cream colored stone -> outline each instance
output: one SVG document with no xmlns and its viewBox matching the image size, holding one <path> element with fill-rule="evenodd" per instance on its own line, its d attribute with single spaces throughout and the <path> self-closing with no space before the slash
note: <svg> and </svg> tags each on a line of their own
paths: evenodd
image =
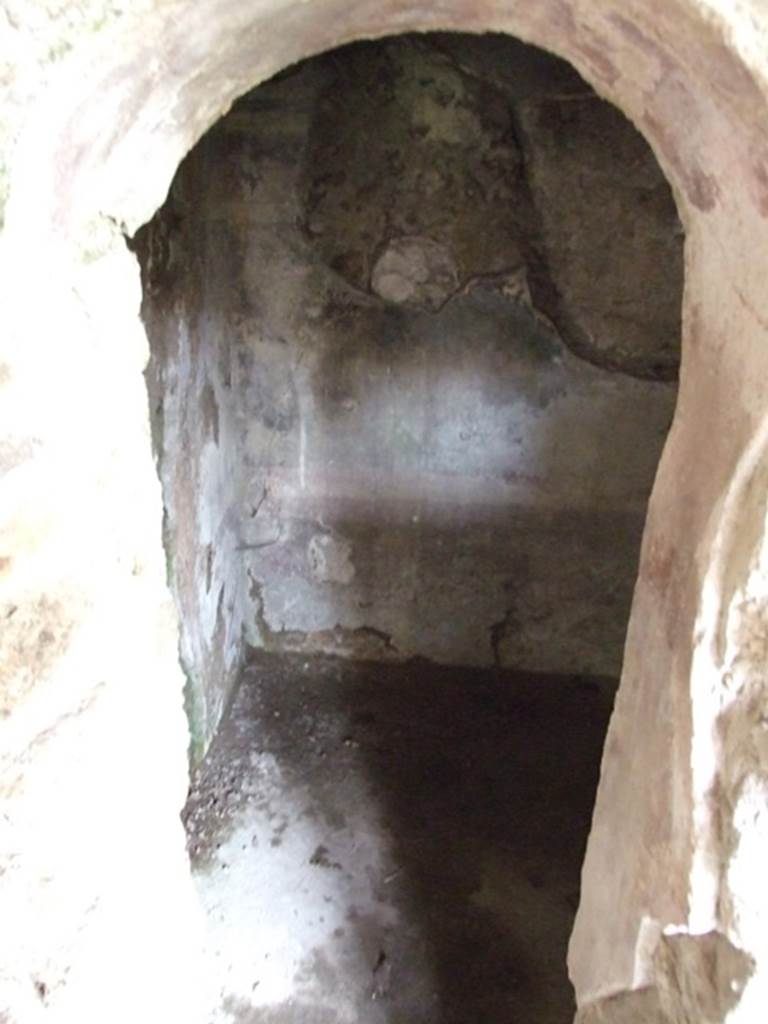
<svg viewBox="0 0 768 1024">
<path fill-rule="evenodd" d="M 186 733 L 181 708 L 181 683 L 160 536 L 161 502 L 150 453 L 142 369 L 147 350 L 138 319 L 137 269 L 111 226 L 139 227 L 161 203 L 180 158 L 238 94 L 300 57 L 352 39 L 411 29 L 504 30 L 565 56 L 644 131 L 676 191 L 687 238 L 683 368 L 678 410 L 652 495 L 620 691 L 606 749 L 569 963 L 580 1003 L 633 988 L 636 975 L 654 977 L 686 1000 L 685 967 L 657 957 L 639 968 L 636 955 L 643 919 L 675 933 L 718 932 L 756 963 L 727 1021 L 752 1024 L 764 1016 L 768 967 L 764 866 L 768 861 L 763 686 L 766 582 L 763 561 L 768 361 L 768 28 L 762 0 L 571 0 L 350 4 L 343 0 L 174 0 L 129 6 L 99 28 L 86 17 L 65 32 L 46 4 L 6 6 L 8 108 L 2 144 L 9 199 L 3 245 L 2 397 L 0 411 L 11 450 L 25 457 L 3 477 L 4 558 L 1 599 L 7 621 L 22 613 L 29 625 L 17 641 L 3 631 L 3 689 L 14 687 L 2 725 L 3 871 L 0 887 L 6 1015 L 12 1021 L 35 1019 L 29 1001 L 50 1021 L 195 1019 L 194 909 L 177 815 L 184 795 Z M 43 630 L 55 636 L 44 659 L 38 647 Z"/>
</svg>

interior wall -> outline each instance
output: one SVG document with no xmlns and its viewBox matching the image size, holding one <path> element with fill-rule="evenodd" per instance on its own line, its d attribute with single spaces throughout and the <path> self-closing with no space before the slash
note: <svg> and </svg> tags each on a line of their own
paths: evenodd
<svg viewBox="0 0 768 1024">
<path fill-rule="evenodd" d="M 4 622 L 23 615 L 27 628 L 2 633 L 3 686 L 9 697 L 2 722 L 3 845 L 0 896 L 4 918 L 24 925 L 3 935 L 3 1007 L 11 1019 L 199 1019 L 204 1004 L 194 996 L 193 900 L 185 870 L 179 811 L 184 795 L 186 741 L 173 619 L 164 576 L 160 494 L 152 464 L 142 364 L 148 352 L 139 321 L 138 269 L 125 250 L 121 232 L 132 234 L 162 203 L 179 160 L 239 95 L 295 60 L 354 39 L 412 29 L 503 30 L 560 53 L 633 119 L 650 141 L 675 191 L 687 235 L 683 363 L 678 404 L 649 507 L 619 695 L 609 731 L 569 965 L 584 1019 L 625 1020 L 639 997 L 655 998 L 663 1019 L 759 1021 L 768 1000 L 768 898 L 764 884 L 766 780 L 760 690 L 765 649 L 762 476 L 766 462 L 766 328 L 768 113 L 768 20 L 761 0 L 542 0 L 538 3 L 443 1 L 439 5 L 255 0 L 139 0 L 129 7 L 84 0 L 78 5 L 6 4 L 0 188 L 7 198 L 0 256 L 8 289 L 2 309 L 3 531 L 2 598 Z M 55 645 L 44 635 L 52 593 L 65 613 Z M 16 673 L 35 663 L 41 643 L 50 658 L 16 690 Z"/>
<path fill-rule="evenodd" d="M 216 224 L 203 215 L 182 217 L 170 209 L 162 211 L 133 243 L 142 263 L 142 315 L 152 346 L 146 373 L 153 447 L 164 499 L 163 532 L 168 578 L 179 613 L 179 656 L 185 675 L 184 702 L 190 726 L 190 757 L 196 763 L 206 751 L 237 679 L 243 656 L 243 582 L 240 532 L 241 462 L 240 424 L 232 339 L 225 311 L 217 305 L 217 284 L 224 276 L 225 248 L 217 244 Z"/>
<path fill-rule="evenodd" d="M 674 408 L 682 289 L 682 233 L 668 185 L 643 138 L 563 61 L 507 38 L 438 35 L 360 44 L 305 62 L 250 93 L 190 153 L 150 234 L 163 269 L 149 274 L 147 309 L 152 390 L 182 385 L 164 404 L 160 464 L 169 502 L 167 540 L 175 563 L 191 563 L 189 579 L 178 579 L 184 634 L 200 632 L 198 614 L 184 594 L 208 591 L 210 566 L 243 572 L 245 638 L 251 646 L 389 659 L 423 656 L 444 663 L 618 676 L 648 494 Z M 219 505 L 228 534 L 187 537 L 173 518 L 211 500 L 204 485 L 211 452 L 230 452 Z M 193 335 L 198 358 L 225 367 L 229 386 L 184 372 L 185 348 L 162 339 Z M 178 435 L 178 422 L 204 422 L 210 402 L 229 417 L 218 449 L 201 436 Z M 226 693 L 232 678 L 207 665 L 202 689 Z M 199 499 L 183 488 L 203 482 Z"/>
</svg>

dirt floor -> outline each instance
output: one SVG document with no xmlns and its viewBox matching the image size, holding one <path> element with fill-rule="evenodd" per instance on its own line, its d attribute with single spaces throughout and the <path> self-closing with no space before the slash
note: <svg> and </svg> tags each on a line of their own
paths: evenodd
<svg viewBox="0 0 768 1024">
<path fill-rule="evenodd" d="M 260 657 L 249 666 L 229 714 L 194 782 L 185 814 L 194 876 L 207 919 L 209 951 L 216 987 L 211 1022 L 318 1024 L 571 1024 L 574 1004 L 565 969 L 566 945 L 578 898 L 581 865 L 614 686 L 604 681 L 443 668 L 419 660 L 398 666 L 284 655 Z"/>
</svg>

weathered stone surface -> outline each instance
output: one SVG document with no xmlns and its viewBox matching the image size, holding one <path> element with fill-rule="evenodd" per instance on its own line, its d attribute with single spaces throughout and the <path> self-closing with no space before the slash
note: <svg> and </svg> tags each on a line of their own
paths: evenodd
<svg viewBox="0 0 768 1024">
<path fill-rule="evenodd" d="M 180 657 L 185 676 L 184 700 L 190 727 L 190 754 L 193 761 L 200 760 L 213 734 L 242 664 L 243 583 L 239 530 L 240 490 L 236 438 L 239 428 L 233 383 L 234 359 L 232 341 L 223 333 L 220 344 L 210 346 L 209 339 L 220 327 L 223 315 L 209 302 L 208 278 L 218 273 L 225 277 L 231 262 L 225 245 L 219 245 L 202 260 L 202 251 L 195 243 L 206 224 L 184 214 L 184 197 L 178 197 L 176 210 L 158 218 L 132 243 L 141 259 L 144 294 L 142 316 L 152 339 L 152 353 L 146 373 L 154 451 L 163 487 L 164 509 L 163 530 L 169 581 L 180 617 Z"/>
<path fill-rule="evenodd" d="M 31 443 L 14 445 L 13 464 L 4 468 L 0 549 L 7 560 L 0 578 L 0 693 L 0 902 L 3 926 L 0 938 L 0 1018 L 9 1022 L 82 1020 L 113 1016 L 126 1022 L 145 1010 L 149 999 L 161 1017 L 183 1006 L 185 1016 L 202 996 L 195 983 L 181 993 L 165 987 L 184 961 L 196 965 L 201 938 L 178 817 L 185 794 L 187 729 L 182 710 L 175 613 L 167 590 L 160 541 L 162 502 L 148 444 L 143 364 L 147 348 L 138 314 L 140 293 L 135 264 L 118 236 L 97 260 L 72 262 L 49 253 L 36 263 L 48 286 L 42 303 L 37 282 L 7 293 L 5 311 L 14 327 L 3 339 L 3 431 Z M 127 963 L 141 980 L 141 993 L 129 991 Z M 63 344 L 50 351 L 46 342 L 54 336 Z M 118 1009 L 114 994 L 125 986 Z"/>
<path fill-rule="evenodd" d="M 480 271 L 498 271 L 519 266 L 524 261 L 525 223 L 532 213 L 522 194 L 524 183 L 521 153 L 514 135 L 510 105 L 496 87 L 466 74 L 426 39 L 411 36 L 379 43 L 357 44 L 344 52 L 343 58 L 320 58 L 334 73 L 323 89 L 309 128 L 307 155 L 302 177 L 306 231 L 315 249 L 329 265 L 358 289 L 369 290 L 373 269 L 386 250 L 404 238 L 424 236 L 446 253 L 462 282 Z"/>
<path fill-rule="evenodd" d="M 676 420 L 657 474 L 638 576 L 620 698 L 609 734 L 571 954 L 571 972 L 580 1002 L 644 984 L 654 965 L 637 961 L 643 918 L 692 933 L 721 931 L 756 962 L 728 1024 L 755 1024 L 768 1002 L 765 789 L 757 701 L 764 662 L 764 512 L 767 240 L 768 16 L 761 0 L 543 0 L 539 3 L 350 4 L 344 0 L 273 4 L 270 0 L 127 4 L 103 32 L 85 28 L 52 72 L 37 55 L 64 33 L 48 2 L 3 7 L 12 89 L 2 96 L 7 199 L 2 279 L 13 284 L 3 303 L 1 416 L 13 451 L 36 454 L 3 477 L 2 518 L 21 525 L 46 519 L 40 530 L 9 529 L 2 597 L 6 610 L 62 588 L 74 621 L 66 646 L 2 723 L 4 821 L 10 830 L 3 854 L 2 920 L 24 922 L 4 956 L 4 992 L 43 1000 L 34 980 L 57 979 L 40 1011 L 49 1021 L 195 1019 L 195 1004 L 179 1007 L 196 973 L 186 952 L 189 907 L 178 824 L 186 745 L 159 530 L 160 498 L 152 472 L 140 365 L 146 354 L 137 321 L 136 268 L 122 257 L 102 276 L 116 224 L 134 230 L 160 206 L 181 157 L 236 97 L 290 62 L 346 41 L 396 30 L 508 31 L 561 53 L 645 132 L 673 186 L 687 235 L 683 373 Z M 100 7 L 86 2 L 60 8 L 79 19 Z M 3 651 L 3 677 L 19 655 Z M 719 727 L 730 737 L 724 757 Z"/>
<path fill-rule="evenodd" d="M 494 86 L 513 106 L 519 102 L 537 97 L 566 101 L 574 97 L 592 94 L 593 90 L 571 64 L 538 47 L 528 45 L 513 37 L 489 33 L 478 35 L 436 32 L 429 36 L 429 43 L 465 75 Z"/>
<path fill-rule="evenodd" d="M 404 236 L 423 234 L 452 253 L 462 282 L 476 275 L 527 265 L 534 301 L 559 327 L 564 341 L 577 355 L 601 366 L 648 378 L 675 379 L 679 361 L 682 270 L 682 232 L 670 188 L 644 139 L 615 107 L 601 100 L 572 68 L 548 54 L 499 37 L 440 36 L 354 45 L 341 60 L 321 62 L 329 76 L 312 126 L 306 173 L 306 231 L 328 263 L 358 288 L 378 290 L 371 275 L 381 275 L 380 260 Z M 376 123 L 377 131 L 361 146 L 368 122 Z"/>
<path fill-rule="evenodd" d="M 547 270 L 534 293 L 539 307 L 553 319 L 577 354 L 599 365 L 646 377 L 666 379 L 676 378 L 679 361 L 682 266 L 682 232 L 671 191 L 645 141 L 616 108 L 589 93 L 552 98 L 542 94 L 519 104 L 516 113 L 528 169 L 528 181 L 541 226 L 541 244 Z"/>
<path fill-rule="evenodd" d="M 450 251 L 431 239 L 415 236 L 392 238 L 376 261 L 371 276 L 371 290 L 385 301 L 437 311 L 457 292 L 459 285 L 458 269 Z"/>
<path fill-rule="evenodd" d="M 241 426 L 224 439 L 239 489 L 241 560 L 248 582 L 244 622 L 251 646 L 404 658 L 420 655 L 451 664 L 506 665 L 545 671 L 618 675 L 647 495 L 673 408 L 674 388 L 605 372 L 575 358 L 532 304 L 525 254 L 535 248 L 533 207 L 518 174 L 519 158 L 487 135 L 492 113 L 483 104 L 488 88 L 452 65 L 431 37 L 352 47 L 301 65 L 245 97 L 184 162 L 163 220 L 178 225 L 169 242 L 177 263 L 206 269 L 165 275 L 175 302 L 153 293 L 156 316 L 147 320 L 159 364 L 168 357 L 154 342 L 154 328 L 173 333 L 184 290 L 191 288 L 201 311 L 193 326 L 210 362 L 233 361 L 233 391 L 221 391 Z M 490 56 L 519 68 L 518 91 L 549 93 L 574 81 L 583 95 L 588 87 L 560 61 L 492 37 L 471 47 L 471 55 L 490 42 Z M 360 111 L 371 103 L 382 131 L 362 151 Z M 515 193 L 473 195 L 478 174 L 487 182 L 517 181 Z M 386 234 L 409 220 L 439 236 Z M 227 673 L 203 672 L 217 693 L 227 692 Z M 318 537 L 348 553 L 327 563 Z M 167 441 L 166 488 L 172 487 L 175 445 Z M 179 448 L 193 462 L 204 455 L 200 441 Z M 446 180 L 438 191 L 423 184 L 438 167 Z M 500 220 L 510 267 L 499 269 Z M 371 264 L 370 277 L 355 279 L 350 267 Z M 498 138 L 510 133 L 509 121 L 498 121 Z M 583 225 L 582 248 L 589 250 L 590 231 Z M 307 196 L 307 178 L 322 189 Z M 189 496 L 168 504 L 191 508 Z"/>
<path fill-rule="evenodd" d="M 579 1009 L 576 1015 L 574 1024 L 668 1024 L 668 1020 L 661 1007 L 658 992 L 655 988 L 642 988 L 631 991 L 622 992 L 598 1001 L 586 1004 Z"/>
<path fill-rule="evenodd" d="M 622 992 L 582 1006 L 576 1016 L 574 1024 L 723 1024 L 732 1010 L 738 1006 L 747 982 L 754 972 L 754 960 L 731 944 L 722 933 L 712 932 L 700 935 L 674 934 L 661 936 L 655 948 L 656 975 L 660 985 Z"/>
<path fill-rule="evenodd" d="M 721 1024 L 738 1005 L 747 983 L 754 970 L 754 960 L 742 951 L 733 946 L 722 933 L 710 932 L 702 935 L 666 935 L 661 937 L 655 956 L 659 981 L 659 997 L 665 1020 L 672 1024 Z"/>
<path fill-rule="evenodd" d="M 309 542 L 307 552 L 311 573 L 319 583 L 335 583 L 346 585 L 351 583 L 355 574 L 355 568 L 352 559 L 352 546 L 345 540 L 339 539 L 328 533 L 322 533 L 313 535 Z"/>
</svg>

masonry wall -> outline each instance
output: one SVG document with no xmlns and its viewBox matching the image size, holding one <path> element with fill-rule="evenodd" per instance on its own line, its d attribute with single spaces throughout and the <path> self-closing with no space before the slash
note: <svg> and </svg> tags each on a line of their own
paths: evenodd
<svg viewBox="0 0 768 1024">
<path fill-rule="evenodd" d="M 650 502 L 618 700 L 609 730 L 569 964 L 583 1021 L 633 1019 L 647 1008 L 662 1020 L 760 1021 L 768 998 L 768 904 L 762 877 L 766 860 L 764 722 L 766 416 L 766 333 L 768 19 L 762 0 L 543 0 L 539 3 L 443 1 L 439 4 L 182 0 L 59 5 L 27 0 L 4 7 L 0 204 L 5 215 L 0 254 L 7 289 L 2 308 L 2 634 L 0 901 L 3 921 L 0 1002 L 9 1020 L 203 1020 L 190 890 L 178 813 L 185 795 L 185 733 L 175 622 L 165 580 L 160 532 L 161 498 L 149 442 L 138 268 L 123 242 L 159 208 L 182 156 L 238 96 L 291 62 L 351 40 L 406 29 L 502 30 L 563 54 L 648 137 L 674 189 L 686 231 L 683 364 L 677 408 Z"/>
<path fill-rule="evenodd" d="M 647 145 L 619 113 L 597 97 L 568 64 L 507 38 L 434 35 L 355 45 L 290 69 L 242 99 L 188 156 L 152 232 L 166 262 L 149 287 L 146 316 L 153 349 L 150 380 L 164 411 L 159 450 L 169 507 L 167 540 L 173 560 L 190 568 L 176 591 L 216 603 L 221 584 L 208 591 L 210 566 L 242 577 L 242 620 L 220 599 L 218 627 L 232 640 L 241 620 L 249 646 L 393 659 L 421 656 L 448 663 L 618 675 L 648 495 L 675 403 L 681 292 L 681 232 L 670 191 Z M 224 531 L 186 534 L 174 517 L 212 499 L 182 489 L 205 479 L 214 456 L 226 470 L 216 499 Z M 179 434 L 179 419 L 205 424 L 212 408 L 221 422 L 222 439 Z M 187 338 L 207 370 L 190 374 L 185 344 L 161 340 Z M 215 709 L 229 676 L 201 686 Z M 165 400 L 161 391 L 178 379 L 182 392 Z M 184 630 L 199 632 L 196 605 Z M 173 553 L 190 544 L 200 557 Z"/>
<path fill-rule="evenodd" d="M 177 207 L 165 209 L 132 243 L 141 260 L 143 292 L 142 315 L 153 345 L 145 374 L 149 403 L 153 450 L 162 485 L 164 505 L 163 530 L 168 579 L 179 614 L 179 657 L 185 676 L 184 703 L 190 726 L 190 756 L 199 761 L 214 733 L 241 667 L 243 655 L 243 582 L 240 543 L 240 498 L 241 462 L 237 395 L 233 380 L 233 346 L 228 318 L 218 306 L 216 284 L 226 276 L 221 263 L 226 254 L 214 225 L 202 217 L 180 215 L 187 185 L 182 178 L 177 185 Z"/>
</svg>

